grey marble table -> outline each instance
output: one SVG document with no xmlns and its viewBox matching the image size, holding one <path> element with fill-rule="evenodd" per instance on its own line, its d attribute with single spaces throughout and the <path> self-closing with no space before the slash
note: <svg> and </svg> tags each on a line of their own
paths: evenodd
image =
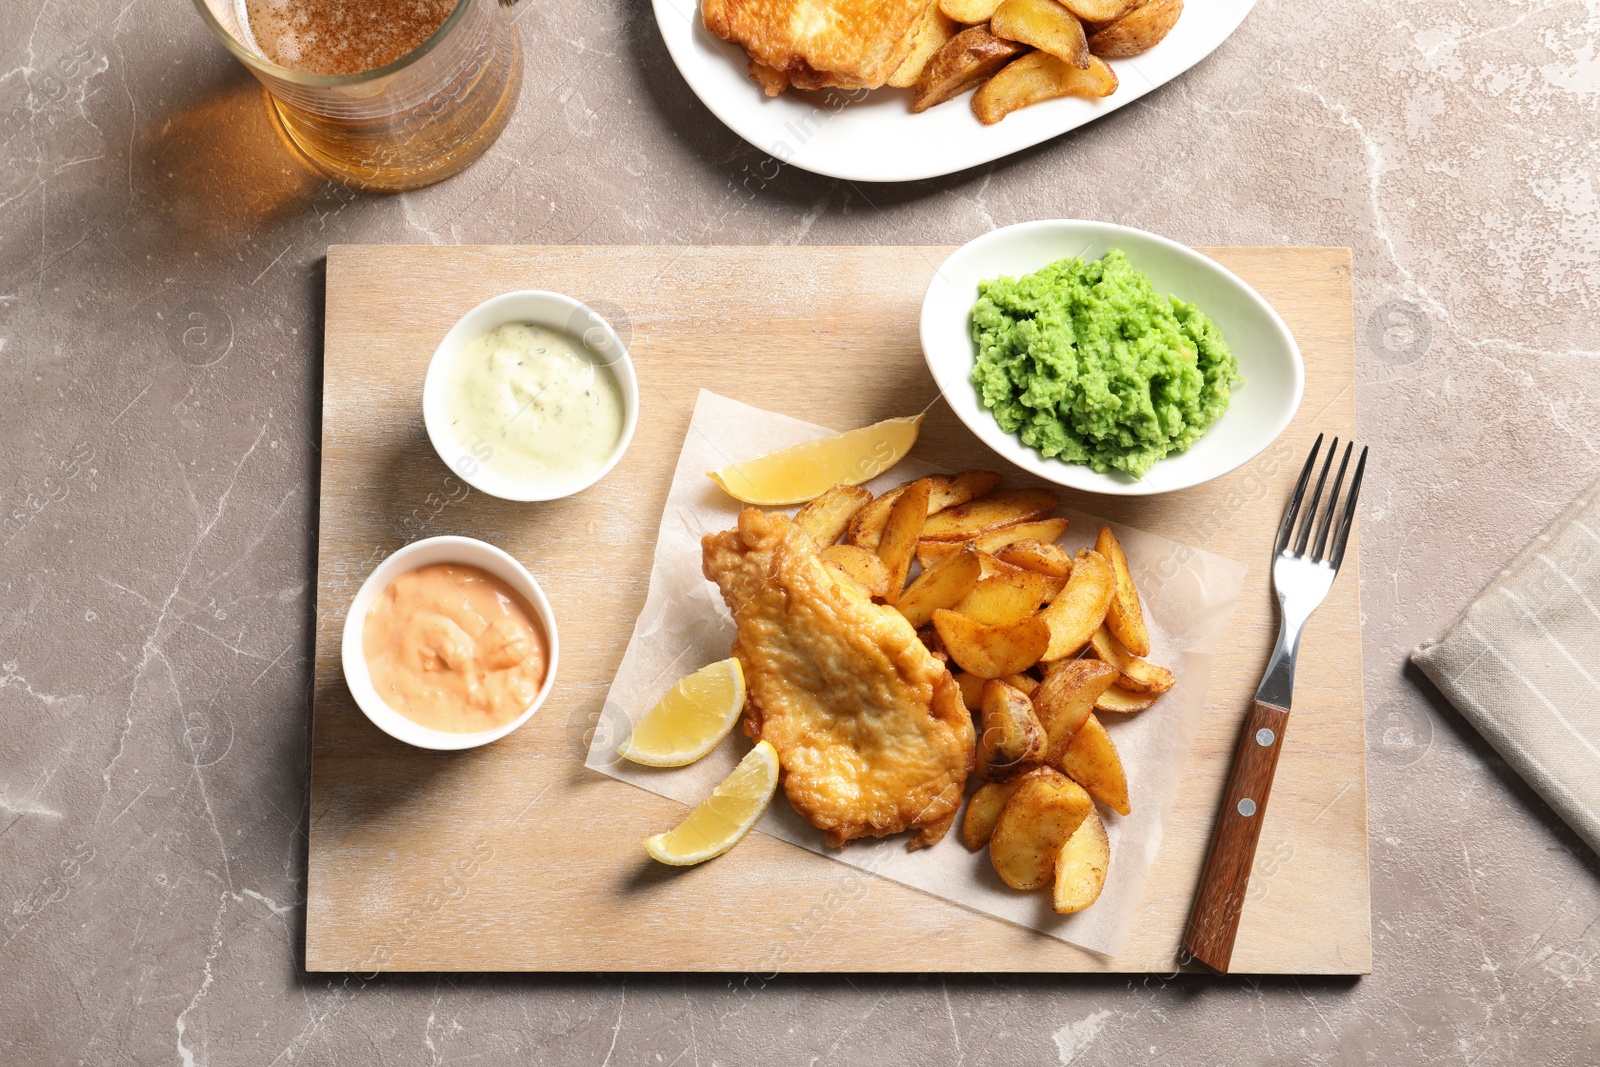
<svg viewBox="0 0 1600 1067">
<path fill-rule="evenodd" d="M 1450 620 L 1488 576 L 1596 475 L 1600 430 L 1600 12 L 1591 1 L 1356 4 L 1325 12 L 1306 0 L 1264 0 L 1233 38 L 1187 76 L 1100 122 L 1010 160 L 942 180 L 877 188 L 770 169 L 695 101 L 670 64 L 644 0 L 594 5 L 523 0 L 519 17 L 529 61 L 521 106 L 501 143 L 463 177 L 402 198 L 359 197 L 302 171 L 274 142 L 255 83 L 216 46 L 184 0 L 13 0 L 0 8 L 0 554 L 0 1060 L 7 1064 L 748 1063 L 1593 1063 L 1600 1060 L 1600 865 L 1455 714 L 1402 667 L 1407 650 Z M 1364 500 L 1363 572 L 1375 965 L 1363 981 L 1151 979 L 323 976 L 301 971 L 323 251 L 333 242 L 692 243 L 959 243 L 1000 224 L 1051 216 L 1101 218 L 1144 227 L 1190 244 L 1328 244 L 1354 247 L 1360 422 L 1378 457 Z M 208 741 L 198 754 L 181 740 L 198 723 Z"/>
</svg>

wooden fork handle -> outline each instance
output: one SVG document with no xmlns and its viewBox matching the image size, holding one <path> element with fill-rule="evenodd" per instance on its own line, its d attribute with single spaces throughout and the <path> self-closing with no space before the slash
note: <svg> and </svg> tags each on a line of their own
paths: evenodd
<svg viewBox="0 0 1600 1067">
<path fill-rule="evenodd" d="M 1256 700 L 1242 732 L 1183 941 L 1184 950 L 1195 959 L 1220 972 L 1228 971 L 1253 862 L 1289 714 L 1287 709 Z"/>
</svg>

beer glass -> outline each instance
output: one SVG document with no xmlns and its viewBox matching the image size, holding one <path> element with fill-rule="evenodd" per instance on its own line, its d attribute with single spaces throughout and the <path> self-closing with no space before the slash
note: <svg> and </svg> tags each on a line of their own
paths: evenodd
<svg viewBox="0 0 1600 1067">
<path fill-rule="evenodd" d="M 425 186 L 458 173 L 484 153 L 505 128 L 518 100 L 522 71 L 517 35 L 510 9 L 515 0 L 459 0 L 437 30 L 413 50 L 378 68 L 348 75 L 315 74 L 291 69 L 272 61 L 255 42 L 245 12 L 245 0 L 193 0 L 203 19 L 224 45 L 266 88 L 273 114 L 287 139 L 319 170 L 353 187 L 392 193 Z"/>
</svg>

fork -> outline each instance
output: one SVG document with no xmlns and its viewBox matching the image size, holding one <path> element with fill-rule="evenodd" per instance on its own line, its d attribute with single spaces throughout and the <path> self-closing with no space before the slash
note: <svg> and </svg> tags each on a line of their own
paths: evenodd
<svg viewBox="0 0 1600 1067">
<path fill-rule="evenodd" d="M 1304 513 L 1300 514 L 1305 491 L 1324 439 L 1320 433 L 1302 470 L 1279 527 L 1273 555 L 1273 581 L 1280 608 L 1281 623 L 1278 638 L 1242 732 L 1183 941 L 1187 955 L 1224 974 L 1228 970 L 1262 823 L 1291 707 L 1296 657 L 1303 626 L 1330 590 L 1342 562 L 1354 518 L 1368 451 L 1363 446 L 1336 526 L 1335 513 L 1354 445 L 1347 443 L 1319 522 L 1319 502 L 1340 440 L 1333 438 Z"/>
</svg>

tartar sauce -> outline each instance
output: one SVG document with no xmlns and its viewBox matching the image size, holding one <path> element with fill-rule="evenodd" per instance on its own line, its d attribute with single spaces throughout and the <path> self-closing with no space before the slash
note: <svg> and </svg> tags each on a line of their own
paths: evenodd
<svg viewBox="0 0 1600 1067">
<path fill-rule="evenodd" d="M 621 389 L 611 369 L 597 362 L 579 340 L 561 331 L 531 324 L 506 324 L 466 346 L 456 360 L 447 383 L 445 402 L 451 425 L 463 446 L 490 469 L 517 480 L 550 483 L 566 482 L 590 475 L 606 462 L 623 433 L 624 403 Z"/>
</svg>

